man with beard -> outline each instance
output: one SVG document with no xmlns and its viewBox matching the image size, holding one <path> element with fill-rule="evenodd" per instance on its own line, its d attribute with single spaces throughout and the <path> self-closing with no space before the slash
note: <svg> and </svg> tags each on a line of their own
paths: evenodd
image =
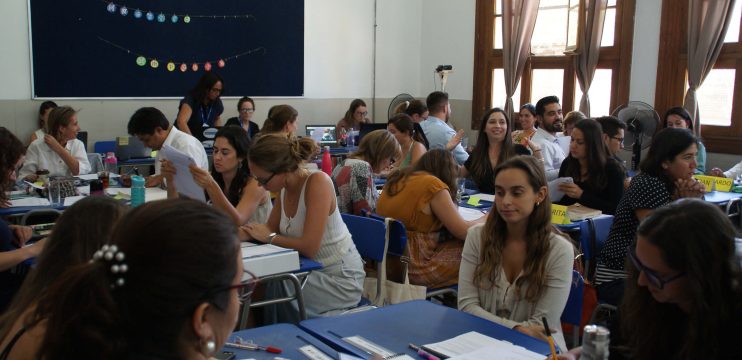
<svg viewBox="0 0 742 360">
<path fill-rule="evenodd" d="M 451 109 L 449 101 L 448 94 L 440 91 L 436 91 L 429 94 L 426 100 L 426 104 L 429 111 L 428 119 L 420 123 L 425 136 L 428 140 L 430 149 L 442 148 L 451 151 L 458 164 L 463 165 L 469 156 L 460 143 L 464 134 L 464 130 L 455 131 L 449 124 Z"/>
<path fill-rule="evenodd" d="M 547 180 L 551 181 L 557 178 L 561 164 L 565 157 L 564 152 L 557 141 L 557 135 L 563 131 L 563 117 L 561 107 L 558 96 L 548 96 L 539 100 L 536 105 L 536 117 L 540 125 L 537 129 L 532 139 L 533 142 L 538 145 L 543 153 L 544 168 L 546 173 Z"/>
</svg>

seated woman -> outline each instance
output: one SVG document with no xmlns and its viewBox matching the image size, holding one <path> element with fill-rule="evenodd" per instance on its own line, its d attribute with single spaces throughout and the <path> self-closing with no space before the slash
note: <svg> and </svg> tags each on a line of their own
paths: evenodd
<svg viewBox="0 0 742 360">
<path fill-rule="evenodd" d="M 551 203 L 549 199 L 543 164 L 528 156 L 518 156 L 502 163 L 495 170 L 495 206 L 488 216 L 485 224 L 472 227 L 468 231 L 462 257 L 459 279 L 458 306 L 460 310 L 476 315 L 532 336 L 545 339 L 542 318 L 546 317 L 550 324 L 558 324 L 570 291 L 574 253 L 571 242 L 555 231 L 551 224 Z M 561 349 L 566 349 L 564 338 L 560 331 L 553 335 Z"/>
<path fill-rule="evenodd" d="M 336 166 L 332 173 L 338 205 L 340 212 L 361 215 L 364 210 L 371 212 L 375 209 L 378 195 L 373 179 L 373 174 L 376 174 L 389 167 L 392 162 L 400 158 L 400 145 L 392 134 L 385 130 L 375 130 L 364 136 L 357 150 Z"/>
<path fill-rule="evenodd" d="M 433 149 L 424 154 L 415 165 L 392 173 L 388 178 L 378 202 L 376 211 L 379 215 L 399 220 L 405 225 L 407 232 L 407 247 L 410 259 L 408 276 L 411 283 L 432 288 L 438 288 L 452 285 L 457 283 L 463 243 L 467 230 L 476 223 L 484 221 L 484 217 L 473 221 L 465 221 L 458 212 L 458 206 L 455 201 L 457 188 L 457 165 L 450 152 L 443 149 Z"/>
<path fill-rule="evenodd" d="M 269 191 L 280 193 L 266 224 L 250 224 L 240 227 L 255 240 L 297 250 L 300 254 L 323 264 L 323 269 L 312 272 L 303 288 L 303 293 L 307 316 L 314 317 L 336 314 L 357 305 L 361 297 L 365 275 L 363 264 L 339 211 L 332 181 L 328 175 L 322 172 L 310 173 L 300 166 L 308 156 L 316 151 L 316 142 L 310 138 L 289 138 L 279 135 L 260 135 L 254 142 L 248 156 L 250 170 L 259 184 Z M 283 308 L 279 310 L 278 319 L 284 321 L 298 322 L 298 309 L 293 301 L 289 309 Z M 292 290 L 284 288 L 272 289 L 281 292 Z"/>
<path fill-rule="evenodd" d="M 583 119 L 576 123 L 571 136 L 570 147 L 570 153 L 562 163 L 559 173 L 559 177 L 569 177 L 573 178 L 573 183 L 561 183 L 558 189 L 566 194 L 556 203 L 562 205 L 571 205 L 577 203 L 587 207 L 599 210 L 603 213 L 613 215 L 624 192 L 624 181 L 625 177 L 622 166 L 614 159 L 608 155 L 608 151 L 602 137 L 602 129 L 599 123 L 593 119 Z"/>
<path fill-rule="evenodd" d="M 53 230 L 47 241 L 43 253 L 38 257 L 34 267 L 15 296 L 11 305 L 0 319 L 0 352 L 7 348 L 14 348 L 7 355 L 9 360 L 17 357 L 16 355 L 26 354 L 30 357 L 33 351 L 26 351 L 26 346 L 36 343 L 30 339 L 43 337 L 43 330 L 39 327 L 33 327 L 30 315 L 34 309 L 38 300 L 68 269 L 89 262 L 96 250 L 110 241 L 110 236 L 117 221 L 124 215 L 126 208 L 117 201 L 109 197 L 101 196 L 91 196 L 80 200 L 65 210 L 55 223 Z M 13 336 L 26 327 L 32 329 L 18 339 L 14 346 L 8 346 Z"/>
<path fill-rule="evenodd" d="M 674 199 L 685 197 L 702 197 L 705 189 L 703 184 L 692 178 L 696 166 L 697 140 L 688 130 L 667 128 L 656 133 L 647 155 L 640 165 L 641 172 L 633 178 L 628 188 L 619 202 L 609 234 L 598 258 L 595 282 L 597 286 L 598 298 L 612 305 L 619 305 L 623 296 L 624 280 L 626 276 L 624 266 L 626 259 L 626 248 L 636 239 L 636 230 L 640 222 L 657 208 L 670 203 Z"/>
<path fill-rule="evenodd" d="M 244 96 L 238 102 L 237 108 L 238 110 L 239 116 L 228 119 L 224 126 L 238 126 L 247 132 L 248 138 L 251 139 L 259 133 L 259 127 L 254 121 L 253 123 L 252 118 L 256 109 L 254 101 L 250 97 Z"/>
<path fill-rule="evenodd" d="M 183 199 L 174 199 L 147 203 L 134 209 L 123 217 L 113 230 L 111 245 L 105 245 L 93 255 L 93 260 L 72 268 L 61 275 L 38 300 L 37 306 L 27 318 L 29 322 L 20 331 L 10 335 L 13 340 L 5 348 L 6 352 L 46 359 L 66 358 L 71 354 L 80 359 L 161 359 L 165 358 L 198 359 L 211 357 L 222 347 L 235 326 L 241 302 L 248 299 L 255 282 L 251 277 L 244 281 L 243 265 L 235 226 L 217 210 L 201 202 Z M 32 337 L 39 330 L 43 335 Z"/>
<path fill-rule="evenodd" d="M 354 99 L 351 103 L 343 118 L 339 120 L 336 126 L 336 131 L 335 133 L 338 138 L 338 141 L 342 140 L 341 135 L 343 131 L 347 132 L 349 137 L 352 130 L 356 132 L 360 130 L 361 124 L 365 123 L 370 121 L 366 117 L 368 114 L 366 103 L 361 99 Z"/>
<path fill-rule="evenodd" d="M 673 107 L 667 111 L 664 117 L 664 128 L 677 128 L 686 129 L 691 132 L 693 132 L 693 122 L 689 113 L 682 107 Z M 694 174 L 704 174 L 706 170 L 705 166 L 706 162 L 706 152 L 705 147 L 699 138 L 697 142 L 698 146 L 698 152 L 696 160 L 697 165 Z"/>
<path fill-rule="evenodd" d="M 218 127 L 222 125 L 221 114 L 225 111 L 221 98 L 224 88 L 224 81 L 221 76 L 211 71 L 206 71 L 197 84 L 184 98 L 180 100 L 177 117 L 175 121 L 175 125 L 179 130 L 195 137 L 202 142 L 209 141 L 204 133 L 204 129 Z"/>
<path fill-rule="evenodd" d="M 275 105 L 269 109 L 268 116 L 263 125 L 260 132 L 261 134 L 272 134 L 279 133 L 287 136 L 291 135 L 297 130 L 298 111 L 289 105 L 284 104 L 282 105 Z"/>
<path fill-rule="evenodd" d="M 420 124 L 422 121 L 426 120 L 429 114 L 429 111 L 426 104 L 422 101 L 418 100 L 413 100 L 411 101 L 406 101 L 402 103 L 395 109 L 395 113 L 404 113 L 410 116 L 413 122 L 414 130 L 417 136 L 418 136 L 423 140 L 418 140 L 425 146 L 425 150 L 429 149 L 429 143 Z"/>
<path fill-rule="evenodd" d="M 518 122 L 520 125 L 520 130 L 512 131 L 513 143 L 527 146 L 527 141 L 531 139 L 536 132 L 536 110 L 533 104 L 528 103 L 521 106 L 518 118 Z"/>
<path fill-rule="evenodd" d="M 36 172 L 40 170 L 48 170 L 50 176 L 75 176 L 89 173 L 91 169 L 87 156 L 86 150 L 82 142 L 76 138 L 80 128 L 78 124 L 76 111 L 67 105 L 52 110 L 49 116 L 47 127 L 48 133 L 42 138 L 36 140 L 30 144 L 26 152 L 26 156 L 23 166 L 20 171 L 20 177 L 30 181 L 36 181 Z"/>
<path fill-rule="evenodd" d="M 51 110 L 59 106 L 55 102 L 51 101 L 45 101 L 41 103 L 39 108 L 38 129 L 32 133 L 29 144 L 36 140 L 36 139 L 43 138 L 46 133 L 46 126 L 48 119 L 49 114 Z"/>
<path fill-rule="evenodd" d="M 566 136 L 571 136 L 576 123 L 579 121 L 587 118 L 582 112 L 575 110 L 567 113 L 564 118 L 563 123 L 564 128 L 563 135 Z"/>
<path fill-rule="evenodd" d="M 626 292 L 620 311 L 620 331 L 611 331 L 611 359 L 616 355 L 638 360 L 659 359 L 741 359 L 742 355 L 739 340 L 742 335 L 739 324 L 742 319 L 742 273 L 739 256 L 735 254 L 736 229 L 716 205 L 694 199 L 682 199 L 658 209 L 640 224 L 635 245 L 630 246 Z M 563 359 L 580 358 L 582 349 L 578 348 L 565 355 Z M 614 334 L 621 334 L 621 341 L 614 340 Z"/>
<path fill-rule="evenodd" d="M 241 128 L 234 126 L 225 126 L 216 132 L 213 150 L 213 165 L 210 173 L 193 164 L 189 168 L 194 181 L 206 191 L 207 196 L 215 207 L 227 214 L 237 226 L 247 223 L 266 223 L 272 207 L 269 193 L 259 185 L 257 181 L 251 177 L 248 166 L 247 157 L 250 142 L 245 131 Z M 178 198 L 178 193 L 173 178 L 176 169 L 165 159 L 162 166 L 162 172 L 168 182 L 168 198 Z"/>
<path fill-rule="evenodd" d="M 401 163 L 397 166 L 395 163 L 395 167 L 401 169 L 415 164 L 419 159 L 427 150 L 420 132 L 415 131 L 414 122 L 410 116 L 406 114 L 397 114 L 388 121 L 387 129 L 398 141 L 402 151 L 401 158 Z"/>
</svg>

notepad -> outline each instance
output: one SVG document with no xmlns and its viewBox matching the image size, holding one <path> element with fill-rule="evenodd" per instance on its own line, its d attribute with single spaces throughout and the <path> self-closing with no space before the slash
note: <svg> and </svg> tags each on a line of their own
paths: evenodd
<svg viewBox="0 0 742 360">
<path fill-rule="evenodd" d="M 49 200 L 45 198 L 33 197 L 25 197 L 27 198 L 14 199 L 10 200 L 10 207 L 36 206 L 50 206 Z"/>
<path fill-rule="evenodd" d="M 578 221 L 596 217 L 602 215 L 602 212 L 599 210 L 587 207 L 577 203 L 567 207 L 567 215 L 571 221 Z"/>
<path fill-rule="evenodd" d="M 465 221 L 469 221 L 476 220 L 486 215 L 485 213 L 478 209 L 474 209 L 461 206 L 458 209 L 458 211 L 461 216 Z"/>
<path fill-rule="evenodd" d="M 277 274 L 295 271 L 300 268 L 298 251 L 270 244 L 254 245 L 247 243 L 241 244 L 241 250 L 244 268 L 249 271 L 257 277 Z"/>
<path fill-rule="evenodd" d="M 422 349 L 450 357 L 452 359 L 457 359 L 461 360 L 466 359 L 507 359 L 518 360 L 522 359 L 535 360 L 543 360 L 545 356 L 513 344 L 507 341 L 500 340 L 472 331 L 441 342 L 424 345 Z"/>
</svg>

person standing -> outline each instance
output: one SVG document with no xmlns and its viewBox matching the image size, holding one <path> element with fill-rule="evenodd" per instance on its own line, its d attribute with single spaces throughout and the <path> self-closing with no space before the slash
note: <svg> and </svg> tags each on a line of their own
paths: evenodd
<svg viewBox="0 0 742 360">
<path fill-rule="evenodd" d="M 213 72 L 206 72 L 200 79 L 197 85 L 180 101 L 178 113 L 175 124 L 180 131 L 193 136 L 203 143 L 209 146 L 213 143 L 213 137 L 209 139 L 204 132 L 205 129 L 221 126 L 221 115 L 224 110 L 223 104 L 220 97 L 224 90 L 224 81 L 219 75 Z"/>
</svg>

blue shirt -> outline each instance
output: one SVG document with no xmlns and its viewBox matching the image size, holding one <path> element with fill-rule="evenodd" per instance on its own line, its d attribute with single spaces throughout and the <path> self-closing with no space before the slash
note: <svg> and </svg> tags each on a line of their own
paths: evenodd
<svg viewBox="0 0 742 360">
<path fill-rule="evenodd" d="M 442 120 L 433 116 L 429 116 L 426 120 L 421 123 L 421 126 L 425 135 L 429 143 L 429 149 L 445 149 L 446 145 L 452 137 L 456 135 L 456 131 Z M 451 152 L 459 165 L 463 165 L 469 157 L 469 155 L 459 143 Z"/>
<path fill-rule="evenodd" d="M 218 99 L 208 105 L 203 105 L 189 95 L 180 101 L 179 108 L 186 102 L 191 108 L 192 112 L 187 124 L 192 135 L 202 142 L 207 140 L 203 133 L 205 129 L 214 127 L 216 119 L 223 113 L 224 109 L 221 99 Z"/>
</svg>

